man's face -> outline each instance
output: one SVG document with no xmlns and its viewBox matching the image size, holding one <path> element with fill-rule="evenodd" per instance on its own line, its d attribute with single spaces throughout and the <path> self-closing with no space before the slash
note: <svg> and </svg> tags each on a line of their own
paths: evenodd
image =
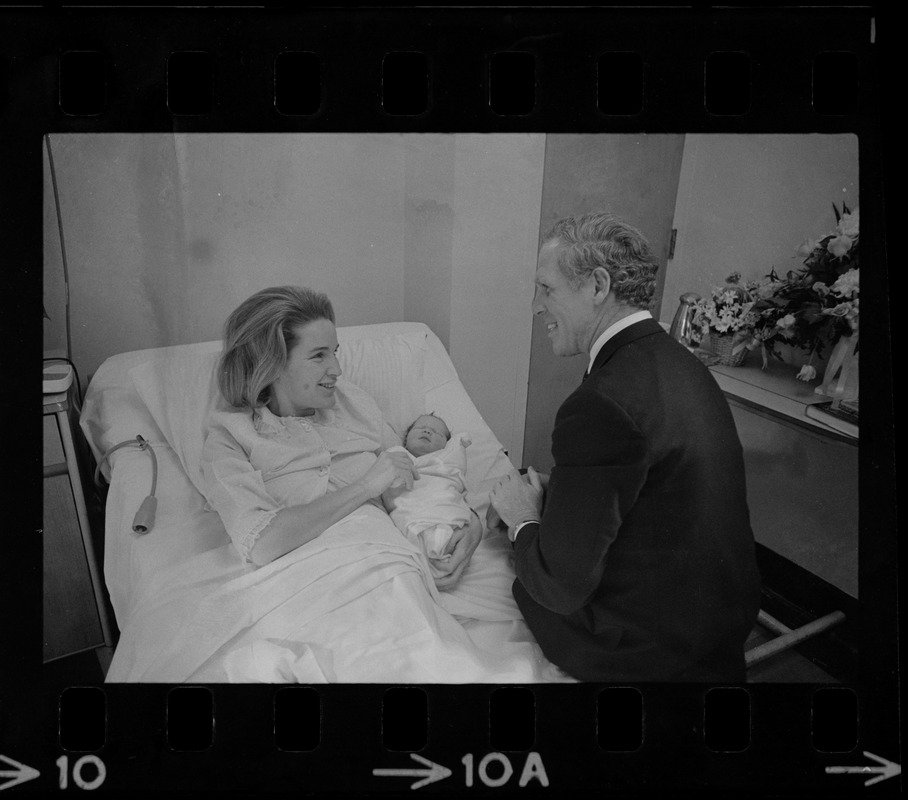
<svg viewBox="0 0 908 800">
<path fill-rule="evenodd" d="M 556 240 L 544 244 L 539 253 L 535 282 L 535 290 L 532 308 L 535 315 L 540 316 L 552 343 L 553 351 L 557 356 L 570 356 L 589 352 L 596 323 L 592 282 L 590 278 L 578 289 L 572 289 L 557 263 L 558 253 L 561 246 Z"/>
</svg>

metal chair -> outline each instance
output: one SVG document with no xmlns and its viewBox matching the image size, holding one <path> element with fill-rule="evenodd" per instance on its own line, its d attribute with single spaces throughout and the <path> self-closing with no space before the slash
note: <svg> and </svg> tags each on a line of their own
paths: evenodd
<svg viewBox="0 0 908 800">
<path fill-rule="evenodd" d="M 757 623 L 776 634 L 775 638 L 756 646 L 745 652 L 745 661 L 747 669 L 772 656 L 787 650 L 842 622 L 845 618 L 845 614 L 840 611 L 835 611 L 795 629 L 789 628 L 762 610 L 758 614 Z"/>
</svg>

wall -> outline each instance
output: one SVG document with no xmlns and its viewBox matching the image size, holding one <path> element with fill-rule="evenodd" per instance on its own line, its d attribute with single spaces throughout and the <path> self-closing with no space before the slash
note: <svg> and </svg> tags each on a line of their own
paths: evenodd
<svg viewBox="0 0 908 800">
<path fill-rule="evenodd" d="M 459 323 L 452 330 L 450 352 L 464 382 L 490 426 L 495 430 L 516 465 L 522 464 L 532 329 L 531 302 L 539 232 L 539 210 L 542 191 L 545 137 L 540 135 L 459 138 L 455 174 L 457 224 L 452 292 L 452 317 Z"/>
<path fill-rule="evenodd" d="M 844 202 L 852 209 L 858 207 L 858 140 L 854 134 L 758 135 L 688 134 L 685 141 L 674 226 L 677 230 L 675 254 L 668 267 L 661 320 L 670 322 L 676 310 L 680 295 L 691 290 L 705 296 L 713 284 L 721 284 L 730 273 L 738 270 L 746 280 L 761 278 L 775 268 L 779 275 L 802 265 L 794 256 L 798 247 L 806 238 L 819 238 L 836 227 L 832 206 Z"/>
<path fill-rule="evenodd" d="M 405 313 L 408 319 L 427 322 L 444 342 L 474 402 L 518 465 L 522 457 L 529 362 L 531 319 L 528 309 L 532 294 L 531 277 L 535 268 L 545 144 L 544 135 L 431 135 L 407 137 L 406 176 Z"/>
<path fill-rule="evenodd" d="M 559 217 L 593 211 L 609 211 L 641 230 L 648 239 L 660 265 L 666 264 L 682 154 L 684 136 L 679 134 L 599 134 L 595 135 L 549 135 L 546 141 L 545 168 L 541 212 L 541 235 Z M 532 330 L 532 351 L 523 462 L 546 471 L 551 467 L 551 432 L 557 410 L 563 400 L 579 383 L 588 363 L 588 357 L 559 358 L 553 355 L 550 343 L 540 322 L 536 321 Z M 653 313 L 658 315 L 663 277 L 661 269 Z M 530 274 L 531 281 L 536 267 L 533 263 Z"/>
<path fill-rule="evenodd" d="M 446 344 L 467 388 L 488 423 L 511 452 L 521 453 L 530 319 L 524 313 L 528 301 L 514 291 L 514 278 L 536 257 L 544 136 L 356 135 L 168 135 L 73 134 L 51 136 L 70 278 L 73 355 L 84 381 L 109 354 L 220 337 L 224 318 L 240 301 L 261 287 L 283 283 L 306 284 L 330 294 L 342 326 L 407 319 L 426 322 Z M 65 348 L 63 272 L 50 171 L 45 174 L 45 300 L 51 320 L 45 323 L 45 349 Z"/>
<path fill-rule="evenodd" d="M 409 319 L 422 321 L 434 330 L 446 347 L 450 348 L 452 275 L 454 270 L 455 201 L 454 196 L 454 171 L 456 147 L 454 137 L 431 134 L 412 138 L 405 157 L 405 263 L 404 306 Z"/>
<path fill-rule="evenodd" d="M 335 300 L 340 323 L 399 320 L 403 310 L 403 241 L 399 234 L 404 189 L 396 179 L 403 165 L 403 149 L 381 137 L 308 136 L 292 142 L 287 137 L 264 135 L 102 135 L 52 136 L 71 284 L 72 350 L 83 373 L 90 374 L 104 358 L 116 352 L 219 338 L 224 319 L 236 304 L 261 287 L 284 283 L 302 283 L 326 292 Z M 57 227 L 46 224 L 47 276 L 59 275 L 53 256 Z"/>
</svg>

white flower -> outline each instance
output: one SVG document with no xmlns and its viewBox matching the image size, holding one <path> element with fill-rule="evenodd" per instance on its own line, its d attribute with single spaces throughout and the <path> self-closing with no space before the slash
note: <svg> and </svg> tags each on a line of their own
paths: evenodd
<svg viewBox="0 0 908 800">
<path fill-rule="evenodd" d="M 850 237 L 843 235 L 839 235 L 829 240 L 827 247 L 828 252 L 834 256 L 839 258 L 845 256 L 851 249 L 853 242 Z"/>
<path fill-rule="evenodd" d="M 856 209 L 852 212 L 842 214 L 836 229 L 838 233 L 853 240 L 859 236 L 859 210 Z"/>
<path fill-rule="evenodd" d="M 812 284 L 812 290 L 822 297 L 824 297 L 830 293 L 830 289 L 824 282 L 818 281 Z"/>
<path fill-rule="evenodd" d="M 807 238 L 801 243 L 797 249 L 796 253 L 799 257 L 804 258 L 808 257 L 819 245 L 819 241 L 815 239 L 811 239 Z"/>
<path fill-rule="evenodd" d="M 846 318 L 853 332 L 858 331 L 859 325 L 859 302 L 857 298 L 852 303 L 852 310 L 847 314 Z"/>
<path fill-rule="evenodd" d="M 822 310 L 822 314 L 830 316 L 845 317 L 849 315 L 849 312 L 853 312 L 853 305 L 848 302 L 837 304 L 835 307 Z"/>
<path fill-rule="evenodd" d="M 787 314 L 778 321 L 777 325 L 780 330 L 785 331 L 795 324 L 796 320 L 794 314 Z"/>
<path fill-rule="evenodd" d="M 811 365 L 803 365 L 796 377 L 798 380 L 807 381 L 813 380 L 817 374 L 816 368 Z"/>
<path fill-rule="evenodd" d="M 755 287 L 754 291 L 759 299 L 765 299 L 774 295 L 779 287 L 784 282 L 780 281 L 770 281 Z"/>
<path fill-rule="evenodd" d="M 706 334 L 711 330 L 720 333 L 730 333 L 753 327 L 755 320 L 755 313 L 751 311 L 754 303 L 749 293 L 743 286 L 727 285 L 723 287 L 712 287 L 711 292 L 711 300 L 701 302 L 697 304 L 694 324 Z"/>
<path fill-rule="evenodd" d="M 837 295 L 844 298 L 851 298 L 859 293 L 859 269 L 853 268 L 842 274 L 831 287 L 831 291 Z"/>
</svg>

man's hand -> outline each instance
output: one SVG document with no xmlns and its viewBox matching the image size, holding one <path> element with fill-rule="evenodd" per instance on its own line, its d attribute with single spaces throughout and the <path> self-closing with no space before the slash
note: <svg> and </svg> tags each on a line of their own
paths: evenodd
<svg viewBox="0 0 908 800">
<path fill-rule="evenodd" d="M 511 531 L 515 526 L 527 521 L 537 521 L 541 519 L 542 500 L 544 491 L 542 480 L 533 468 L 529 467 L 527 471 L 526 480 L 517 473 L 512 473 L 501 480 L 490 493 L 491 508 L 490 514 L 494 513 Z M 490 527 L 493 520 L 489 520 Z"/>
<path fill-rule="evenodd" d="M 490 530 L 500 529 L 507 531 L 507 526 L 503 521 L 494 507 L 490 506 L 487 515 L 487 525 Z M 543 490 L 542 498 L 543 506 L 544 507 L 545 494 L 547 490 L 550 479 L 550 474 L 537 472 L 534 471 L 538 478 Z"/>
</svg>

